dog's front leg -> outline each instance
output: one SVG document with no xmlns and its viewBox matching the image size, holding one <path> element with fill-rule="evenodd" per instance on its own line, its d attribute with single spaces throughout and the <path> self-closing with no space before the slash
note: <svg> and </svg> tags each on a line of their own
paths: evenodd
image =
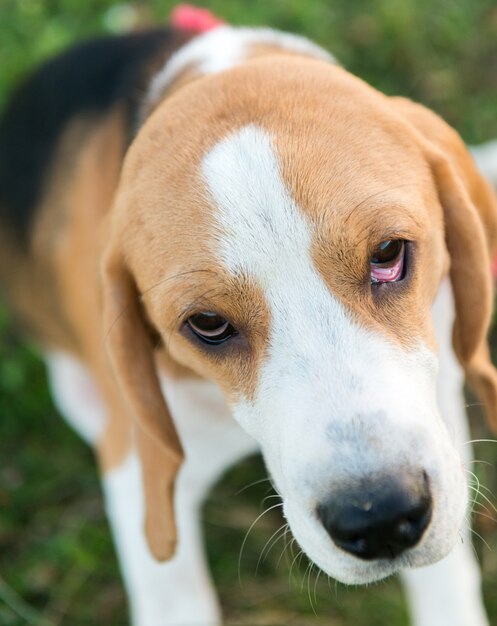
<svg viewBox="0 0 497 626">
<path fill-rule="evenodd" d="M 189 485 L 192 477 L 188 467 L 183 468 L 178 479 L 176 495 L 176 512 L 179 542 L 177 553 L 171 561 L 164 563 L 155 562 L 145 542 L 143 496 L 140 466 L 137 457 L 132 453 L 121 466 L 106 475 L 103 482 L 107 511 L 113 532 L 131 608 L 133 626 L 217 626 L 220 622 L 220 611 L 207 567 L 202 543 L 199 513 L 201 498 L 196 485 Z"/>
<path fill-rule="evenodd" d="M 410 606 L 413 626 L 488 626 L 489 622 L 485 614 L 480 588 L 480 575 L 469 537 L 464 537 L 464 543 L 457 545 L 450 555 L 435 565 L 414 570 L 406 570 L 402 576 Z"/>
<path fill-rule="evenodd" d="M 479 569 L 471 542 L 470 532 L 468 528 L 461 533 L 461 541 L 445 559 L 429 567 L 405 571 L 402 576 L 408 596 L 414 626 L 488 626 L 488 620 L 486 616 L 481 593 L 481 578 Z M 454 316 L 454 307 L 452 294 L 449 282 L 445 280 L 440 289 L 433 308 L 433 321 L 439 347 L 440 371 L 437 392 L 438 403 L 442 414 L 447 421 L 447 426 L 460 452 L 462 460 L 466 468 L 470 469 L 472 456 L 463 392 L 464 377 L 453 351 L 452 342 L 452 331 Z"/>
<path fill-rule="evenodd" d="M 228 466 L 256 449 L 256 445 L 233 420 L 218 389 L 209 383 L 201 380 L 164 380 L 163 384 L 185 451 L 185 462 L 179 473 L 176 488 L 175 508 L 178 533 L 178 551 L 171 561 L 164 563 L 154 561 L 145 542 L 143 496 L 140 465 L 134 453 L 120 466 L 104 477 L 104 489 L 108 513 L 114 533 L 123 573 L 130 600 L 134 626 L 216 626 L 221 623 L 220 610 L 208 570 L 202 540 L 200 513 L 202 502 L 211 486 Z"/>
<path fill-rule="evenodd" d="M 153 559 L 146 544 L 144 529 L 144 498 L 139 460 L 132 450 L 121 464 L 104 474 L 103 485 L 107 509 L 129 597 L 133 626 L 214 626 L 220 623 L 220 612 L 206 565 L 201 536 L 199 509 L 208 489 L 227 465 L 248 451 L 253 444 L 241 435 L 239 427 L 233 422 L 219 392 L 200 380 L 188 383 L 176 381 L 170 390 L 170 398 L 185 447 L 186 459 L 178 477 L 176 493 L 176 510 L 179 544 L 176 556 L 168 563 L 159 563 Z M 83 363 L 64 353 L 52 353 L 45 355 L 53 396 L 61 412 L 67 420 L 86 441 L 94 446 L 105 430 L 107 418 L 107 407 L 94 379 Z M 122 429 L 130 428 L 125 415 Z"/>
</svg>

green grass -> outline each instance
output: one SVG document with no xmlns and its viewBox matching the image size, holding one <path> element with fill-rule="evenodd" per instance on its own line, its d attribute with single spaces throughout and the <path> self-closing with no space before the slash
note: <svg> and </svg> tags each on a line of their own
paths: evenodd
<svg viewBox="0 0 497 626">
<path fill-rule="evenodd" d="M 120 626 L 126 623 L 126 605 L 103 508 L 93 455 L 56 414 L 48 394 L 43 367 L 34 350 L 15 339 L 7 316 L 0 308 L 0 626 L 71 624 L 75 626 L 102 624 Z M 497 7 L 494 0 L 306 0 L 213 0 L 208 6 L 234 23 L 268 25 L 305 34 L 332 50 L 347 67 L 387 93 L 408 95 L 439 111 L 471 143 L 497 136 Z M 265 476 L 261 461 L 255 457 L 236 468 L 215 488 L 205 507 L 205 530 L 210 561 L 221 595 L 228 625 L 247 625 L 407 626 L 407 613 L 395 579 L 368 589 L 348 589 L 319 577 L 297 558 L 291 571 L 291 550 L 282 537 L 256 567 L 262 550 L 282 521 L 277 509 L 266 514 L 249 534 L 241 560 L 240 584 L 238 574 L 238 556 L 246 531 L 263 509 L 267 486 L 264 482 L 235 495 L 244 486 Z M 0 104 L 23 74 L 40 61 L 74 41 L 99 32 L 118 31 L 132 24 L 165 20 L 173 3 L 161 0 L 117 5 L 107 0 L 2 0 L 0 7 Z M 492 622 L 497 624 L 497 555 L 477 539 L 475 544 L 484 572 L 484 592 Z M 476 455 L 492 464 L 476 466 L 481 479 L 495 491 L 497 486 L 496 455 L 492 445 L 479 445 Z M 497 544 L 495 525 L 480 516 L 477 529 L 492 548 Z M 475 418 L 475 435 L 485 434 L 480 418 Z"/>
</svg>

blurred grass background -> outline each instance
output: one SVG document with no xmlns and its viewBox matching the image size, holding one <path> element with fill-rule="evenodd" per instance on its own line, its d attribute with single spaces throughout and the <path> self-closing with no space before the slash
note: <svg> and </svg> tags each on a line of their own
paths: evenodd
<svg viewBox="0 0 497 626">
<path fill-rule="evenodd" d="M 93 455 L 56 414 L 47 391 L 44 371 L 34 349 L 16 339 L 6 312 L 0 307 L 0 626 L 125 625 L 126 603 L 105 518 Z M 275 0 L 205 0 L 205 5 L 234 24 L 267 25 L 304 34 L 331 50 L 347 68 L 387 93 L 411 96 L 441 113 L 471 143 L 497 137 L 497 6 L 494 0 Z M 257 516 L 274 501 L 265 500 L 269 483 L 262 482 L 237 492 L 265 476 L 261 460 L 254 457 L 232 470 L 213 492 L 205 508 L 205 528 L 209 557 L 229 625 L 408 626 L 407 612 L 396 579 L 365 589 L 352 589 L 330 582 L 299 560 L 292 564 L 290 541 L 277 532 L 283 522 L 276 508 L 262 517 L 249 535 L 240 561 L 240 585 L 238 577 L 239 552 L 246 532 Z M 119 32 L 144 24 L 164 21 L 174 3 L 169 0 L 146 0 L 124 4 L 104 0 L 0 0 L 0 107 L 11 89 L 36 63 L 76 41 L 96 33 Z M 497 531 L 487 516 L 478 515 L 475 548 L 484 572 L 484 593 L 492 624 L 497 624 Z M 494 492 L 497 488 L 497 447 L 478 443 L 476 457 L 486 462 L 474 466 L 480 480 Z M 475 416 L 475 437 L 487 437 L 480 415 Z"/>
</svg>

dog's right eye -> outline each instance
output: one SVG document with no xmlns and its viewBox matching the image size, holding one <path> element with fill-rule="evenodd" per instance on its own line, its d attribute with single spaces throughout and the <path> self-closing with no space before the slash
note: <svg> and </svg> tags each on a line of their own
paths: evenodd
<svg viewBox="0 0 497 626">
<path fill-rule="evenodd" d="M 372 284 L 376 284 L 397 282 L 401 280 L 403 276 L 405 268 L 405 259 L 406 241 L 399 239 L 386 240 L 380 243 L 373 252 L 370 261 L 370 276 Z"/>
<path fill-rule="evenodd" d="M 221 344 L 237 334 L 236 330 L 226 319 L 214 312 L 203 312 L 192 315 L 185 323 L 193 333 L 203 342 L 212 345 Z"/>
</svg>

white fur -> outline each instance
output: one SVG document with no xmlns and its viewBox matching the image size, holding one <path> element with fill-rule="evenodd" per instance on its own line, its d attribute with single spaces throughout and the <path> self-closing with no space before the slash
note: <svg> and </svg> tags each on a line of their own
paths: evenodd
<svg viewBox="0 0 497 626">
<path fill-rule="evenodd" d="M 477 165 L 480 170 L 489 180 L 497 188 L 497 140 L 496 140 L 470 148 Z"/>
<path fill-rule="evenodd" d="M 229 26 L 221 26 L 195 38 L 172 56 L 161 71 L 153 78 L 148 97 L 148 102 L 152 105 L 159 101 L 167 88 L 181 72 L 193 66 L 202 74 L 211 74 L 221 72 L 239 64 L 247 58 L 250 46 L 257 44 L 273 45 L 288 50 L 334 63 L 334 57 L 322 48 L 304 37 L 274 30 L 267 28 L 237 28 Z"/>
<path fill-rule="evenodd" d="M 403 578 L 410 603 L 414 626 L 488 626 L 481 594 L 481 577 L 472 547 L 468 529 L 465 529 L 451 554 L 438 563 L 429 567 L 403 572 Z M 454 354 L 452 343 L 452 329 L 454 318 L 454 303 L 450 284 L 447 280 L 442 283 L 433 308 L 433 318 L 440 354 L 440 372 L 437 385 L 437 396 L 442 415 L 446 422 L 467 469 L 471 469 L 471 447 L 468 443 L 469 439 L 469 430 L 464 405 L 463 387 L 464 379 L 463 371 Z"/>
<path fill-rule="evenodd" d="M 458 539 L 467 501 L 462 465 L 436 406 L 435 384 L 437 364 L 435 355 L 421 344 L 409 351 L 355 323 L 314 268 L 310 249 L 315 226 L 306 219 L 283 182 L 271 138 L 267 132 L 251 124 L 221 141 L 204 157 L 202 172 L 208 189 L 217 207 L 216 253 L 233 276 L 243 273 L 255 280 L 263 290 L 271 312 L 270 349 L 261 369 L 256 397 L 251 401 L 242 398 L 233 408 L 236 419 L 261 444 L 266 462 L 284 499 L 284 511 L 294 535 L 309 557 L 331 576 L 348 583 L 364 583 L 378 579 L 407 566 L 419 566 L 439 560 L 447 554 Z M 434 502 L 433 519 L 420 544 L 392 561 L 364 562 L 336 548 L 316 516 L 316 506 L 344 485 L 353 485 L 365 477 L 424 471 L 428 473 Z"/>
<path fill-rule="evenodd" d="M 106 424 L 105 409 L 103 400 L 94 380 L 88 370 L 79 360 L 63 352 L 50 352 L 45 355 L 45 359 L 53 398 L 60 412 L 66 420 L 87 443 L 94 445 L 103 433 Z"/>
<path fill-rule="evenodd" d="M 471 458 L 462 397 L 462 373 L 451 351 L 452 297 L 448 283 L 443 284 L 432 313 L 440 348 L 441 373 L 438 379 L 437 394 L 442 418 L 435 408 L 434 380 L 436 368 L 434 356 L 421 345 L 410 353 L 354 323 L 313 266 L 310 250 L 314 226 L 308 222 L 283 183 L 270 135 L 251 125 L 222 141 L 205 159 L 202 172 L 218 208 L 217 249 L 225 265 L 233 274 L 248 273 L 264 289 L 271 311 L 271 345 L 254 402 L 242 399 L 234 408 L 236 418 L 255 439 L 247 436 L 231 418 L 219 389 L 207 381 L 163 379 L 163 388 L 184 445 L 187 460 L 178 477 L 176 507 L 180 542 L 177 554 L 171 562 L 159 565 L 150 555 L 143 535 L 143 495 L 139 462 L 134 453 L 103 479 L 107 507 L 129 595 L 134 626 L 217 626 L 222 619 L 204 558 L 198 508 L 211 485 L 228 465 L 256 449 L 255 438 L 261 443 L 267 463 L 285 500 L 285 512 L 294 534 L 309 556 L 328 573 L 347 582 L 367 582 L 404 567 L 434 561 L 446 553 L 457 538 L 465 506 L 464 483 L 453 446 L 458 448 L 467 467 Z M 393 563 L 363 563 L 336 550 L 314 515 L 315 506 L 335 484 L 368 474 L 403 471 L 410 464 L 424 467 L 430 475 L 435 502 L 447 519 L 435 519 L 421 544 Z M 457 543 L 452 553 L 437 564 L 403 573 L 416 626 L 488 626 L 481 601 L 480 580 L 467 533 L 463 531 L 464 544 Z M 94 444 L 105 428 L 105 411 L 99 394 L 85 367 L 69 355 L 54 352 L 46 357 L 53 393 L 61 412 L 86 440 Z"/>
<path fill-rule="evenodd" d="M 140 464 L 133 453 L 122 465 L 104 477 L 104 488 L 107 510 L 112 526 L 131 606 L 134 626 L 218 626 L 221 621 L 219 608 L 205 560 L 199 516 L 200 505 L 209 488 L 227 466 L 256 449 L 256 444 L 231 418 L 219 390 L 211 383 L 196 380 L 170 381 L 164 378 L 163 387 L 185 449 L 186 461 L 179 474 L 176 492 L 176 511 L 179 540 L 177 553 L 170 562 L 159 564 L 153 559 L 146 545 L 143 530 L 144 507 Z"/>
<path fill-rule="evenodd" d="M 308 222 L 284 185 L 270 135 L 251 125 L 222 141 L 203 161 L 203 175 L 217 205 L 218 249 L 224 264 L 234 274 L 247 273 L 262 286 L 271 310 L 271 345 L 254 402 L 242 399 L 234 408 L 236 418 L 263 446 L 265 457 L 285 501 L 285 511 L 296 538 L 314 561 L 334 577 L 353 583 L 376 579 L 407 565 L 417 565 L 441 558 L 456 540 L 456 548 L 436 565 L 402 572 L 416 626 L 488 626 L 481 597 L 480 578 L 466 530 L 462 532 L 463 543 L 456 539 L 467 499 L 463 496 L 464 480 L 457 466 L 456 447 L 467 468 L 471 458 L 462 392 L 463 375 L 451 348 L 453 301 L 448 281 L 443 284 L 432 312 L 440 350 L 440 373 L 437 384 L 438 414 L 432 382 L 436 369 L 434 356 L 422 346 L 408 352 L 352 322 L 343 306 L 330 292 L 313 266 L 310 250 L 314 226 Z M 194 380 L 173 381 L 163 378 L 163 388 L 183 441 L 187 460 L 178 478 L 176 507 L 180 541 L 177 555 L 170 563 L 158 564 L 150 556 L 143 534 L 143 495 L 138 458 L 132 452 L 124 463 L 103 478 L 106 503 L 130 597 L 134 626 L 218 626 L 221 617 L 204 557 L 198 509 L 209 488 L 227 466 L 258 447 L 231 418 L 220 391 L 209 382 Z M 445 512 L 446 520 L 435 519 L 420 546 L 391 564 L 362 563 L 336 550 L 313 514 L 316 505 L 335 484 L 369 474 L 404 471 L 407 459 L 429 471 L 437 507 Z M 105 428 L 105 409 L 94 382 L 81 362 L 63 353 L 49 353 L 46 358 L 53 395 L 62 413 L 86 441 L 95 444 Z"/>
</svg>

